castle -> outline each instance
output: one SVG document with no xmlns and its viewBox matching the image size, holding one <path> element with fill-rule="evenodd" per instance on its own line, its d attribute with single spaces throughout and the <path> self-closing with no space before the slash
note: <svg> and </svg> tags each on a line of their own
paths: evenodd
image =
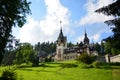
<svg viewBox="0 0 120 80">
<path fill-rule="evenodd" d="M 54 62 L 55 61 L 70 60 L 75 59 L 79 56 L 81 55 L 79 54 L 86 53 L 90 55 L 97 55 L 97 51 L 95 51 L 94 47 L 92 47 L 94 46 L 89 43 L 89 37 L 88 39 L 87 34 L 85 30 L 84 38 L 83 42 L 81 42 L 75 46 L 73 47 L 67 47 L 67 37 L 64 36 L 62 30 L 62 29 L 61 27 L 59 35 L 57 39 L 56 46 L 56 53 L 54 58 Z"/>
</svg>

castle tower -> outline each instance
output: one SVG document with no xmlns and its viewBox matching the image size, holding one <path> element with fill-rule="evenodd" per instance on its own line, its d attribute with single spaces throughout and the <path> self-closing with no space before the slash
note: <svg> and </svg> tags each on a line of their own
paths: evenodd
<svg viewBox="0 0 120 80">
<path fill-rule="evenodd" d="M 85 29 L 84 41 L 85 52 L 88 54 L 90 54 L 90 49 L 89 38 L 88 39 L 86 31 Z"/>
<path fill-rule="evenodd" d="M 64 50 L 65 49 L 67 48 L 67 38 L 63 35 L 62 28 L 63 27 L 61 27 L 59 35 L 57 40 L 56 47 L 56 53 L 55 60 L 58 61 L 63 60 Z"/>
<path fill-rule="evenodd" d="M 85 32 L 84 43 L 85 45 L 89 45 L 89 40 L 87 36 L 86 29 Z"/>
</svg>

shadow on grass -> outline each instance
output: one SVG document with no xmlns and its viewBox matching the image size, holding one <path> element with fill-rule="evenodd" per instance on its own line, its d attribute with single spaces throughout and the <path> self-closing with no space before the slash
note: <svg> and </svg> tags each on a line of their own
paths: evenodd
<svg viewBox="0 0 120 80">
<path fill-rule="evenodd" d="M 41 72 L 46 72 L 53 73 L 61 75 L 68 75 L 66 74 L 65 74 L 61 72 L 60 71 L 64 68 L 60 68 L 56 70 L 46 70 L 46 67 L 42 67 L 44 68 L 37 70 L 25 68 L 19 68 L 19 70 L 28 71 Z"/>
<path fill-rule="evenodd" d="M 51 68 L 60 67 L 58 66 L 50 65 L 47 63 L 48 64 L 43 63 L 36 66 L 36 65 L 31 66 L 27 65 L 22 66 L 18 65 L 17 68 L 29 68 L 42 67 L 47 67 Z"/>
<path fill-rule="evenodd" d="M 92 68 L 103 69 L 120 69 L 120 65 L 116 64 L 118 65 L 111 63 L 113 64 L 109 63 L 103 63 L 98 66 L 89 65 L 85 65 L 85 64 L 80 67 L 83 69 L 88 69 Z"/>
<path fill-rule="evenodd" d="M 64 64 L 61 62 L 45 62 L 48 64 Z"/>
<path fill-rule="evenodd" d="M 40 64 L 37 66 L 24 66 L 26 65 L 22 66 L 17 66 L 16 70 L 17 68 L 17 70 L 30 71 L 43 72 L 56 72 L 61 70 L 52 71 L 54 70 L 49 71 L 51 70 L 44 70 L 48 68 L 52 68 L 61 67 L 58 65 L 56 66 L 48 64 L 49 63 L 43 64 L 44 63 Z M 40 68 L 39 70 L 33 69 L 37 67 Z"/>
<path fill-rule="evenodd" d="M 19 70 L 28 71 L 34 71 L 36 70 L 24 68 L 20 68 Z"/>
<path fill-rule="evenodd" d="M 120 69 L 120 66 L 102 66 L 97 69 Z"/>
<path fill-rule="evenodd" d="M 120 69 L 120 63 L 103 63 L 101 67 L 100 65 L 100 69 Z"/>
</svg>

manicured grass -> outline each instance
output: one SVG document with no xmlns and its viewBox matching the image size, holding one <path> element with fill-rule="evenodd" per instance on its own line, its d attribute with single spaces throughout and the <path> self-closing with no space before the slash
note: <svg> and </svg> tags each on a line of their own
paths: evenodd
<svg viewBox="0 0 120 80">
<path fill-rule="evenodd" d="M 120 67 L 119 67 L 116 69 L 99 69 L 93 68 L 83 69 L 82 66 L 84 64 L 79 64 L 75 62 L 77 61 L 65 61 L 65 62 L 49 63 L 45 63 L 45 65 L 44 66 L 34 67 L 18 68 L 16 70 L 17 73 L 19 78 L 23 78 L 23 80 L 120 80 Z M 59 66 L 63 63 L 74 63 L 78 65 L 78 67 L 66 68 L 62 68 Z M 0 70 L 1 70 L 0 73 L 1 75 L 2 71 L 6 68 L 5 67 L 1 67 Z"/>
</svg>

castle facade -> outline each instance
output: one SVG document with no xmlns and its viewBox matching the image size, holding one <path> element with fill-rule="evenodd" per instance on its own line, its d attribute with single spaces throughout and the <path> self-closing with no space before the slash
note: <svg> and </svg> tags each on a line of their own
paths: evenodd
<svg viewBox="0 0 120 80">
<path fill-rule="evenodd" d="M 96 52 L 94 48 L 91 44 L 90 46 L 89 39 L 87 36 L 87 34 L 85 30 L 84 38 L 83 42 L 81 42 L 75 46 L 71 47 L 67 47 L 67 37 L 63 35 L 62 29 L 61 27 L 59 35 L 57 39 L 56 46 L 56 53 L 54 59 L 54 61 L 58 61 L 69 60 L 75 59 L 83 53 L 86 53 L 90 55 L 97 55 L 97 50 Z"/>
</svg>

